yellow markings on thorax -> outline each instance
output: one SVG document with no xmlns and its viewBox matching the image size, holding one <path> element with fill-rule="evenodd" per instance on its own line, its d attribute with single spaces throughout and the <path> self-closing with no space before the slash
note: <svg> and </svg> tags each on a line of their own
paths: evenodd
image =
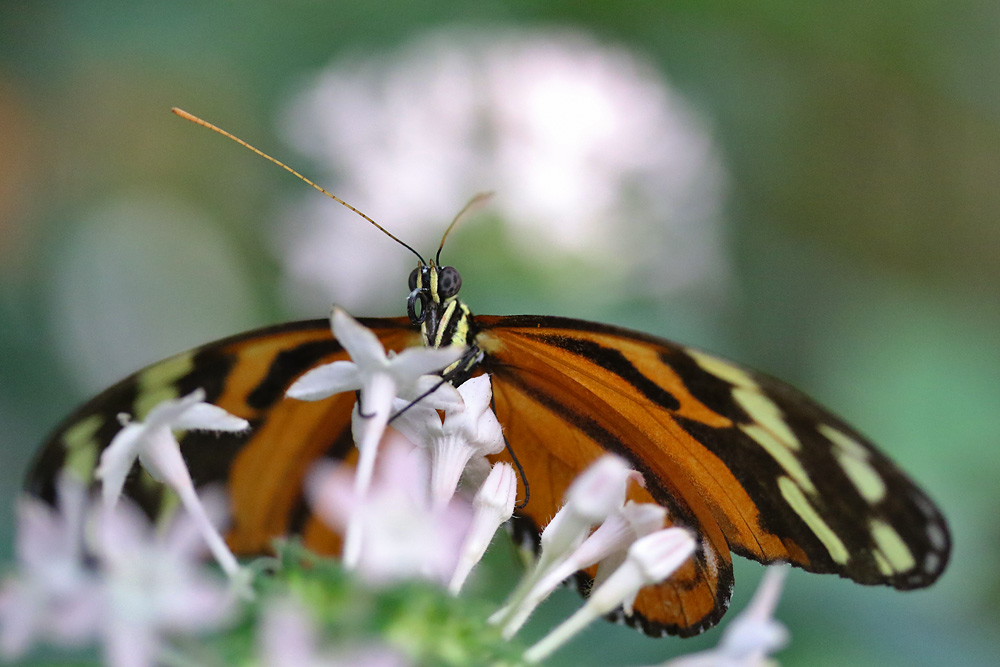
<svg viewBox="0 0 1000 667">
<path fill-rule="evenodd" d="M 458 343 L 465 345 L 469 345 L 470 322 L 471 312 L 467 306 L 463 303 L 458 303 L 462 313 L 460 318 L 456 325 L 456 327 L 452 342 L 453 344 Z"/>
<path fill-rule="evenodd" d="M 799 485 L 787 477 L 782 476 L 778 480 L 778 485 L 782 495 L 786 501 L 826 548 L 833 561 L 841 565 L 847 564 L 849 554 L 844 544 L 836 534 L 822 518 L 806 497 Z"/>
<path fill-rule="evenodd" d="M 440 348 L 444 344 L 443 337 L 445 332 L 452 317 L 454 316 L 457 305 L 457 300 L 452 299 L 447 305 L 437 329 L 433 343 L 433 347 Z M 455 341 L 448 341 L 448 344 L 452 344 Z"/>
<path fill-rule="evenodd" d="M 194 352 L 185 352 L 156 364 L 141 372 L 137 379 L 138 384 L 137 395 L 133 407 L 133 415 L 137 421 L 144 419 L 149 410 L 165 400 L 180 398 L 180 392 L 176 382 L 194 370 Z"/>
<path fill-rule="evenodd" d="M 879 473 L 870 462 L 870 452 L 854 439 L 841 431 L 826 424 L 821 424 L 817 430 L 834 445 L 833 452 L 842 469 L 863 498 L 869 503 L 874 504 L 883 500 L 887 494 L 886 484 Z"/>
<path fill-rule="evenodd" d="M 440 296 L 438 292 L 438 272 L 436 268 L 434 268 L 432 262 L 432 268 L 428 273 L 430 277 L 430 282 L 429 289 L 432 299 L 435 303 L 440 303 Z"/>
<path fill-rule="evenodd" d="M 105 422 L 105 418 L 98 414 L 91 414 L 80 421 L 67 428 L 62 437 L 62 441 L 66 451 L 66 455 L 63 468 L 77 476 L 84 481 L 89 482 L 92 478 L 100 446 L 95 437 L 96 433 Z"/>
<path fill-rule="evenodd" d="M 877 549 L 873 553 L 879 570 L 887 576 L 905 572 L 915 567 L 916 562 L 912 553 L 896 530 L 880 519 L 871 519 L 869 526 L 870 532 Z"/>
</svg>

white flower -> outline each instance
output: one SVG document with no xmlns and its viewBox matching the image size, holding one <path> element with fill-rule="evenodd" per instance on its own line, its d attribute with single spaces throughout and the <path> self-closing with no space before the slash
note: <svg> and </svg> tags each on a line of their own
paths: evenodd
<svg viewBox="0 0 1000 667">
<path fill-rule="evenodd" d="M 474 514 L 471 526 L 463 544 L 459 560 L 449 585 L 449 590 L 453 595 L 457 595 L 472 569 L 482 558 L 494 535 L 501 525 L 512 517 L 516 496 L 516 476 L 510 464 L 502 462 L 495 465 L 475 496 L 473 503 Z"/>
<path fill-rule="evenodd" d="M 137 458 L 142 466 L 157 480 L 165 483 L 178 494 L 184 507 L 199 527 L 204 538 L 220 565 L 231 578 L 239 579 L 241 575 L 237 561 L 208 517 L 199 500 L 173 431 L 195 430 L 241 432 L 250 428 L 248 422 L 204 401 L 205 393 L 203 389 L 198 389 L 181 398 L 164 400 L 151 409 L 143 422 L 127 422 L 103 452 L 95 476 L 102 481 L 102 494 L 106 506 L 113 506 L 120 498 L 125 479 Z"/>
<path fill-rule="evenodd" d="M 628 482 L 632 480 L 642 483 L 641 475 L 630 469 L 624 458 L 606 454 L 593 463 L 573 481 L 566 493 L 566 502 L 545 528 L 540 537 L 541 553 L 530 575 L 524 577 L 503 608 L 490 617 L 490 623 L 503 625 L 503 636 L 509 639 L 519 630 L 535 607 L 544 598 L 544 594 L 534 594 L 539 582 L 578 548 L 594 527 L 623 506 Z"/>
<path fill-rule="evenodd" d="M 432 509 L 427 502 L 427 464 L 425 451 L 412 446 L 404 437 L 390 429 L 381 445 L 372 485 L 363 503 L 359 502 L 350 469 L 343 465 L 324 462 L 317 464 L 307 478 L 307 496 L 316 515 L 332 528 L 341 532 L 354 521 L 364 522 L 365 534 L 356 569 L 368 581 L 377 585 L 410 578 L 424 578 L 444 584 L 448 582 L 454 572 L 460 548 L 469 526 L 472 512 L 466 501 L 457 498 L 440 508 Z"/>
<path fill-rule="evenodd" d="M 103 597 L 104 607 L 101 623 L 106 662 L 115 667 L 151 667 L 157 663 L 168 635 L 179 633 L 198 633 L 222 627 L 230 621 L 235 601 L 233 591 L 203 569 L 200 557 L 204 547 L 200 523 L 182 512 L 161 539 L 138 508 L 130 502 L 123 502 L 111 507 L 105 505 L 97 515 L 92 547 L 103 570 Z"/>
<path fill-rule="evenodd" d="M 20 499 L 17 506 L 18 524 L 16 547 L 19 569 L 4 581 L 0 590 L 0 656 L 10 660 L 21 656 L 38 637 L 66 646 L 78 646 L 90 641 L 97 633 L 99 616 L 98 581 L 94 571 L 83 566 L 82 549 L 83 514 L 87 498 L 84 484 L 68 473 L 62 473 L 56 482 L 58 511 L 41 501 L 28 497 Z"/>
<path fill-rule="evenodd" d="M 443 424 L 435 409 L 420 403 L 409 408 L 393 422 L 393 426 L 415 444 L 429 450 L 431 461 L 431 499 L 434 506 L 442 505 L 452 498 L 463 474 L 471 459 L 501 452 L 504 447 L 502 429 L 491 407 L 492 390 L 489 376 L 485 374 L 468 380 L 457 388 L 463 403 L 446 410 Z"/>
<path fill-rule="evenodd" d="M 539 663 L 594 620 L 611 612 L 626 599 L 633 599 L 642 587 L 659 583 L 667 578 L 689 558 L 696 548 L 696 542 L 693 536 L 682 528 L 667 528 L 643 537 L 632 544 L 622 565 L 600 586 L 593 591 L 579 610 L 524 653 L 524 660 L 529 663 Z"/>
<path fill-rule="evenodd" d="M 662 528 L 667 511 L 659 505 L 648 503 L 637 504 L 630 501 L 617 510 L 574 550 L 549 568 L 520 603 L 517 611 L 504 628 L 511 635 L 521 627 L 532 611 L 556 589 L 560 583 L 578 571 L 599 562 L 597 574 L 594 580 L 594 588 L 598 588 L 625 560 L 628 548 L 637 540 Z M 635 596 L 621 600 L 626 612 L 631 614 L 631 606 Z"/>
<path fill-rule="evenodd" d="M 394 356 L 388 356 L 377 337 L 340 308 L 335 308 L 331 316 L 333 334 L 350 356 L 353 361 L 337 361 L 311 369 L 294 382 L 287 392 L 287 396 L 303 400 L 319 400 L 344 391 L 360 391 L 360 399 L 355 408 L 355 439 L 360 453 L 355 478 L 355 490 L 358 502 L 363 503 L 371 481 L 377 449 L 391 413 L 393 399 L 397 396 L 411 401 L 418 399 L 439 408 L 461 404 L 461 399 L 456 390 L 439 376 L 427 375 L 441 370 L 460 358 L 465 349 L 454 347 L 437 349 L 424 347 L 410 348 Z M 356 519 L 350 521 L 346 531 L 343 559 L 346 568 L 356 567 L 360 555 L 363 525 Z"/>
<path fill-rule="evenodd" d="M 721 640 L 716 648 L 680 657 L 664 663 L 663 667 L 763 667 L 772 664 L 768 656 L 787 645 L 789 636 L 787 628 L 773 617 L 783 583 L 789 569 L 787 565 L 769 567 L 751 601 L 745 609 L 729 623 L 723 632 Z"/>
</svg>

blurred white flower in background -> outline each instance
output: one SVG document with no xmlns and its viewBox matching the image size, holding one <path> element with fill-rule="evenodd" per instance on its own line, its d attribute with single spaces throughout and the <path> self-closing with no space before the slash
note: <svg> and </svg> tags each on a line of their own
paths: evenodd
<svg viewBox="0 0 1000 667">
<path fill-rule="evenodd" d="M 394 53 L 337 60 L 307 84 L 286 113 L 285 125 L 290 141 L 319 165 L 318 179 L 425 254 L 435 247 L 448 221 L 474 193 L 489 189 L 498 193 L 488 209 L 500 217 L 518 251 L 539 262 L 561 253 L 602 273 L 602 299 L 614 280 L 629 281 L 629 291 L 648 290 L 657 295 L 717 287 L 727 279 L 720 226 L 725 175 L 707 124 L 656 70 L 633 54 L 573 32 L 450 31 L 425 37 Z M 283 214 L 276 243 L 283 247 L 292 301 L 312 310 L 332 301 L 363 312 L 398 309 L 398 292 L 387 288 L 385 276 L 406 276 L 414 259 L 343 208 L 303 191 L 300 200 Z"/>
</svg>

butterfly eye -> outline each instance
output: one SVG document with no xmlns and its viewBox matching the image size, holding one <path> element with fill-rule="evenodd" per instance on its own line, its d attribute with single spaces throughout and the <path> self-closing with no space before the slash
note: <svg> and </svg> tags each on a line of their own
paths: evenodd
<svg viewBox="0 0 1000 667">
<path fill-rule="evenodd" d="M 455 267 L 447 266 L 440 270 L 438 278 L 438 291 L 441 297 L 446 298 L 452 297 L 459 292 L 461 285 L 461 276 Z"/>
<path fill-rule="evenodd" d="M 408 281 L 408 286 L 411 291 L 417 288 L 417 283 L 420 267 L 417 267 L 412 270 L 409 276 Z"/>
</svg>

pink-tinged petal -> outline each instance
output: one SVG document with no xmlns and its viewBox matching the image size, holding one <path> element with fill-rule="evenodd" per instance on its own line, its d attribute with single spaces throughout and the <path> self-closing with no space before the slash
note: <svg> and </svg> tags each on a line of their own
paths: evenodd
<svg viewBox="0 0 1000 667">
<path fill-rule="evenodd" d="M 376 335 L 340 308 L 334 308 L 331 318 L 331 326 L 334 336 L 348 353 L 355 364 L 360 368 L 367 370 L 373 370 L 384 369 L 386 362 L 386 355 L 383 347 Z"/>
<path fill-rule="evenodd" d="M 197 521 L 186 519 L 181 521 L 179 517 L 170 523 L 163 535 L 165 546 L 178 558 L 191 561 L 200 558 L 208 552 L 208 546 L 205 541 L 202 528 Z M 200 488 L 197 495 L 211 525 L 219 529 L 224 529 L 229 517 L 229 500 L 224 488 L 220 483 Z"/>
<path fill-rule="evenodd" d="M 92 510 L 94 531 L 88 533 L 88 544 L 93 552 L 103 561 L 114 563 L 141 549 L 143 544 L 148 540 L 149 525 L 145 516 L 129 499 L 126 499 L 114 506 L 103 505 Z"/>
<path fill-rule="evenodd" d="M 248 421 L 231 414 L 222 408 L 205 402 L 200 402 L 192 405 L 185 410 L 171 422 L 171 428 L 175 430 L 195 430 L 237 432 L 247 431 L 251 426 Z"/>
<path fill-rule="evenodd" d="M 7 579 L 0 590 L 0 656 L 6 661 L 13 660 L 23 655 L 33 644 L 43 625 L 45 614 L 34 591 L 29 589 L 29 585 L 14 579 Z"/>
<path fill-rule="evenodd" d="M 342 531 L 346 528 L 350 515 L 357 507 L 354 485 L 354 470 L 349 466 L 322 460 L 313 466 L 306 478 L 306 494 L 313 512 L 328 526 L 338 531 Z"/>
<path fill-rule="evenodd" d="M 574 514 L 584 521 L 589 521 L 592 525 L 602 522 L 614 511 L 623 506 L 628 483 L 635 475 L 625 460 L 615 455 L 605 455 L 596 461 L 575 479 L 567 491 L 566 498 L 566 506 L 572 508 Z"/>
<path fill-rule="evenodd" d="M 301 400 L 312 401 L 321 400 L 338 393 L 361 390 L 362 384 L 362 377 L 355 362 L 347 361 L 338 361 L 319 366 L 308 371 L 297 379 L 289 388 L 285 394 L 289 397 Z"/>
<path fill-rule="evenodd" d="M 314 622 L 298 603 L 290 599 L 270 601 L 267 606 L 257 635 L 260 643 L 260 652 L 263 665 L 267 667 L 292 667 L 309 666 L 315 664 L 315 652 L 317 645 L 317 635 Z"/>
<path fill-rule="evenodd" d="M 126 619 L 119 619 L 117 623 L 106 628 L 104 642 L 104 650 L 105 664 L 109 667 L 155 667 L 157 663 L 156 658 L 161 646 L 159 637 L 146 626 L 139 622 L 130 622 Z"/>
<path fill-rule="evenodd" d="M 386 647 L 374 644 L 355 646 L 339 644 L 335 652 L 323 653 L 318 650 L 319 641 L 314 622 L 300 604 L 290 598 L 270 602 L 266 609 L 258 632 L 260 664 L 264 667 L 405 667 L 411 663 Z"/>
</svg>

